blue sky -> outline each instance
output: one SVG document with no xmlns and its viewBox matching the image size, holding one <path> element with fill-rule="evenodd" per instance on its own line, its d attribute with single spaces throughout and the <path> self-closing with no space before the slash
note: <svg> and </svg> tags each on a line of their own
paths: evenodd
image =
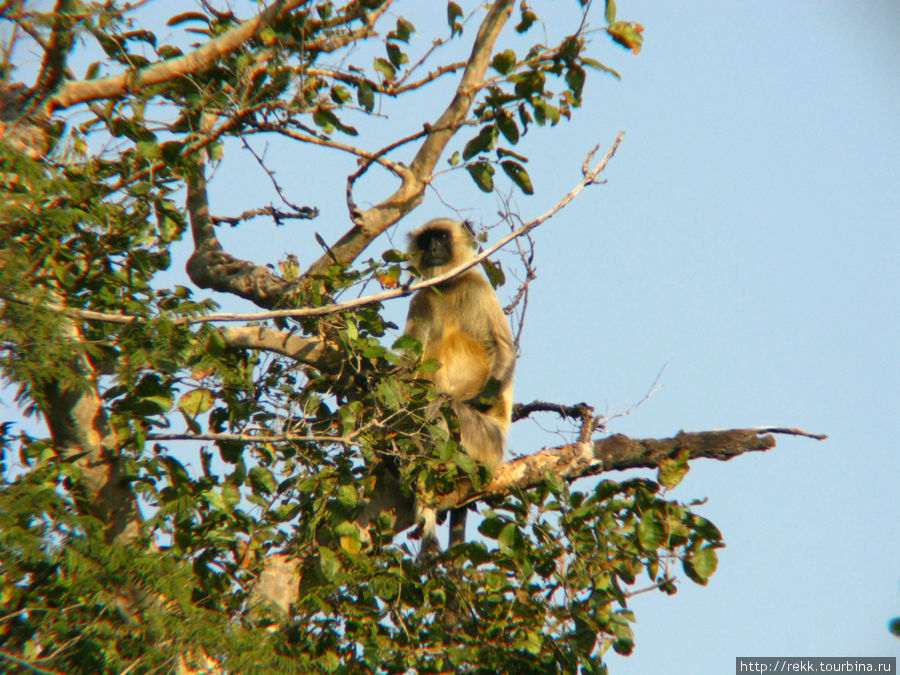
<svg viewBox="0 0 900 675">
<path fill-rule="evenodd" d="M 537 265 L 517 373 L 516 400 L 588 401 L 600 411 L 623 412 L 643 396 L 663 368 L 660 391 L 629 415 L 613 420 L 609 430 L 638 437 L 663 437 L 687 430 L 778 425 L 829 434 L 827 442 L 781 436 L 776 449 L 723 462 L 699 461 L 671 496 L 683 500 L 708 499 L 698 510 L 721 528 L 726 541 L 718 569 L 706 588 L 683 579 L 674 598 L 651 592 L 634 598 L 636 649 L 631 657 L 609 656 L 612 673 L 730 673 L 736 656 L 890 656 L 900 653 L 900 643 L 885 629 L 889 618 L 900 615 L 900 464 L 895 430 L 900 406 L 900 310 L 898 306 L 900 243 L 900 6 L 895 2 L 677 2 L 619 0 L 619 17 L 645 25 L 645 47 L 637 57 L 597 34 L 590 55 L 621 72 L 622 81 L 596 74 L 588 82 L 583 109 L 558 129 L 530 131 L 518 148 L 528 155 L 536 196 L 512 195 L 523 218 L 538 216 L 579 181 L 582 158 L 597 143 L 607 147 L 622 129 L 627 134 L 601 185 L 592 188 L 535 233 Z M 320 253 L 311 232 L 333 241 L 348 225 L 343 199 L 345 176 L 355 169 L 353 159 L 270 145 L 267 156 L 292 200 L 321 207 L 319 220 L 278 229 L 264 221 L 221 232 L 224 245 L 256 262 L 274 262 L 291 252 L 307 263 Z M 393 246 L 404 246 L 402 234 L 427 218 L 452 214 L 445 202 L 479 224 L 495 224 L 499 199 L 477 193 L 466 175 L 442 175 L 425 203 L 392 233 Z M 212 182 L 212 211 L 230 216 L 273 199 L 247 154 L 232 145 Z M 446 103 L 448 80 L 398 109 L 385 102 L 386 119 L 358 123 L 366 148 L 375 149 L 435 118 Z M 566 441 L 553 419 L 541 426 L 527 421 L 514 425 L 509 449 L 519 455 Z M 399 8 L 418 28 L 422 45 L 446 29 L 438 3 L 400 3 Z M 574 3 L 557 1 L 545 16 L 550 37 L 575 30 Z M 383 198 L 393 181 L 375 176 L 358 190 L 360 205 Z M 407 301 L 389 304 L 387 312 L 401 324 Z M 183 284 L 184 247 L 169 279 Z M 602 26 L 602 3 L 597 1 L 592 24 Z M 391 245 L 372 245 L 372 256 Z"/>
</svg>

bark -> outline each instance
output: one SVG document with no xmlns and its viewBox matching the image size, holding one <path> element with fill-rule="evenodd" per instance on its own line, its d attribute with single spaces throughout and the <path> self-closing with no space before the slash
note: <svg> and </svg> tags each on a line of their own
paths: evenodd
<svg viewBox="0 0 900 675">
<path fill-rule="evenodd" d="M 130 541 L 139 534 L 140 515 L 135 497 L 123 474 L 120 439 L 108 421 L 98 387 L 96 374 L 92 363 L 85 354 L 74 357 L 74 369 L 82 376 L 83 386 L 67 386 L 58 381 L 43 382 L 41 386 L 44 413 L 55 448 L 67 455 L 82 455 L 75 463 L 82 469 L 82 481 L 74 490 L 83 510 L 93 515 L 106 525 L 106 540 L 111 541 L 120 537 Z M 73 322 L 63 319 L 60 340 L 76 343 L 83 342 L 80 331 Z"/>
<path fill-rule="evenodd" d="M 213 64 L 223 57 L 241 47 L 267 25 L 302 5 L 306 0 L 279 0 L 255 17 L 244 22 L 240 26 L 180 57 L 149 66 L 134 72 L 128 72 L 101 79 L 69 82 L 46 102 L 48 112 L 68 108 L 80 103 L 118 97 L 197 72 Z"/>
</svg>

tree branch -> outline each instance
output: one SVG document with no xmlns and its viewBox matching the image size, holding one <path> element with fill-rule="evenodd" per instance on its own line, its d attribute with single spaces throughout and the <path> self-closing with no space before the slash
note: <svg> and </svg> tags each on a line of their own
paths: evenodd
<svg viewBox="0 0 900 675">
<path fill-rule="evenodd" d="M 438 507 L 443 510 L 487 496 L 507 493 L 512 489 L 521 489 L 539 485 L 549 474 L 569 481 L 606 472 L 642 468 L 658 468 L 663 460 L 675 458 L 686 451 L 688 460 L 704 458 L 726 461 L 747 452 L 770 450 L 777 445 L 773 434 L 798 435 L 824 441 L 828 436 L 788 428 L 762 427 L 685 433 L 681 432 L 674 437 L 663 439 L 633 439 L 618 434 L 594 441 L 580 442 L 545 450 L 504 463 L 498 468 L 491 481 L 481 492 L 477 492 L 468 481 L 460 481 L 455 492 L 444 496 Z"/>
<path fill-rule="evenodd" d="M 70 367 L 84 380 L 81 384 L 68 384 L 59 379 L 42 380 L 34 384 L 40 391 L 41 408 L 49 428 L 54 445 L 62 456 L 78 457 L 75 463 L 81 468 L 83 480 L 75 487 L 74 493 L 82 508 L 105 524 L 107 542 L 122 536 L 127 540 L 137 536 L 140 515 L 135 497 L 125 479 L 120 453 L 121 443 L 115 429 L 109 424 L 94 367 L 88 355 L 76 346 L 71 357 Z M 59 328 L 61 341 L 80 346 L 84 340 L 79 328 L 68 319 L 63 319 Z"/>
<path fill-rule="evenodd" d="M 340 352 L 329 347 L 323 340 L 285 333 L 265 326 L 224 327 L 221 332 L 228 346 L 235 348 L 246 348 L 274 352 L 324 371 L 332 371 L 340 368 L 341 356 Z"/>
<path fill-rule="evenodd" d="M 278 0 L 254 18 L 248 20 L 221 36 L 206 43 L 197 49 L 182 56 L 146 67 L 135 72 L 128 72 L 101 79 L 69 82 L 55 95 L 47 100 L 46 105 L 48 113 L 85 102 L 116 97 L 197 72 L 211 65 L 224 56 L 241 47 L 264 27 L 303 4 L 307 0 Z"/>
<path fill-rule="evenodd" d="M 416 207 L 422 200 L 425 187 L 440 156 L 452 136 L 463 123 L 488 66 L 495 41 L 512 10 L 513 0 L 494 0 L 477 33 L 469 60 L 453 98 L 448 107 L 432 126 L 435 130 L 428 134 L 411 164 L 410 169 L 402 174 L 400 187 L 388 198 L 360 215 L 354 226 L 324 255 L 314 262 L 306 272 L 307 277 L 321 272 L 336 260 L 342 263 L 352 262 L 376 237 Z"/>
<path fill-rule="evenodd" d="M 796 429 L 763 427 L 745 429 L 684 433 L 665 439 L 633 439 L 620 435 L 548 449 L 501 464 L 490 483 L 478 493 L 468 480 L 460 481 L 455 491 L 444 496 L 436 506 L 442 511 L 489 496 L 504 494 L 513 489 L 523 489 L 543 483 L 550 474 L 569 482 L 608 471 L 638 468 L 657 468 L 663 460 L 687 454 L 689 459 L 709 458 L 726 461 L 746 452 L 765 451 L 775 447 L 776 442 L 772 434 L 789 434 L 824 440 L 826 436 Z M 388 471 L 381 479 L 387 481 L 364 508 L 356 523 L 363 528 L 380 514 L 389 520 L 397 532 L 416 525 L 412 500 L 404 498 L 398 484 Z M 271 556 L 260 576 L 268 581 L 255 594 L 257 598 L 266 598 L 287 613 L 291 601 L 296 599 L 300 575 L 300 561 L 284 553 Z M 575 412 L 580 406 L 569 408 L 560 405 L 560 411 L 566 414 Z M 536 409 L 552 405 L 535 402 Z"/>
</svg>

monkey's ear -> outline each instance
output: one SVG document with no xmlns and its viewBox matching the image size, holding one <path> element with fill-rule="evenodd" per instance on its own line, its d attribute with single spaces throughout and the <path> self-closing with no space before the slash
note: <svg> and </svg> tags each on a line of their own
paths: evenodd
<svg viewBox="0 0 900 675">
<path fill-rule="evenodd" d="M 471 220 L 466 219 L 462 223 L 463 228 L 468 231 L 469 234 L 473 237 L 475 237 L 474 224 Z"/>
</svg>

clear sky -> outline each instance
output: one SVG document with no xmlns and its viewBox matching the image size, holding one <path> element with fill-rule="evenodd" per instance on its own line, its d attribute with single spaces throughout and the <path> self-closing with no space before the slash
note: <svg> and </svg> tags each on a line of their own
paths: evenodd
<svg viewBox="0 0 900 675">
<path fill-rule="evenodd" d="M 644 395 L 662 368 L 661 390 L 629 416 L 613 420 L 609 431 L 640 437 L 665 437 L 680 431 L 770 425 L 798 427 L 830 435 L 826 442 L 780 436 L 777 449 L 724 462 L 699 461 L 671 496 L 683 500 L 708 499 L 698 510 L 718 525 L 726 540 L 718 570 L 706 588 L 683 579 L 674 598 L 651 592 L 634 598 L 636 649 L 632 657 L 608 657 L 613 674 L 732 672 L 735 656 L 891 656 L 900 654 L 900 642 L 886 631 L 887 621 L 900 613 L 900 461 L 896 430 L 900 405 L 900 273 L 900 2 L 619 0 L 619 18 L 644 24 L 645 49 L 637 57 L 597 34 L 591 55 L 622 73 L 622 81 L 596 74 L 587 83 L 584 108 L 557 130 L 530 133 L 522 141 L 537 195 L 513 197 L 523 218 L 536 217 L 579 181 L 582 158 L 597 143 L 607 147 L 622 129 L 627 136 L 606 174 L 608 184 L 592 188 L 536 232 L 537 266 L 517 373 L 516 401 L 589 402 L 600 411 L 623 412 Z M 220 233 L 227 248 L 257 262 L 274 262 L 291 252 L 307 263 L 320 254 L 312 230 L 332 241 L 347 228 L 343 183 L 354 161 L 271 145 L 267 154 L 292 200 L 321 207 L 319 220 L 278 229 L 263 221 Z M 246 154 L 232 145 L 212 184 L 212 209 L 218 215 L 233 215 L 273 199 Z M 357 126 L 376 135 L 365 147 L 376 149 L 434 119 L 447 100 L 445 85 L 437 84 L 411 105 L 384 111 L 391 117 Z M 462 172 L 438 180 L 439 197 L 479 224 L 495 224 L 498 198 L 479 196 Z M 514 424 L 509 450 L 519 455 L 565 441 L 554 420 Z M 401 2 L 428 45 L 431 31 L 446 32 L 442 3 Z M 395 246 L 404 246 L 403 233 L 424 219 L 454 213 L 434 194 L 392 234 Z M 554 1 L 550 36 L 574 31 L 573 2 Z M 382 198 L 393 181 L 376 178 L 361 186 L 360 205 Z M 387 307 L 398 325 L 406 312 L 406 300 Z M 173 268 L 170 281 L 184 284 L 183 255 Z M 602 26 L 602 3 L 598 0 L 592 24 Z"/>
</svg>

